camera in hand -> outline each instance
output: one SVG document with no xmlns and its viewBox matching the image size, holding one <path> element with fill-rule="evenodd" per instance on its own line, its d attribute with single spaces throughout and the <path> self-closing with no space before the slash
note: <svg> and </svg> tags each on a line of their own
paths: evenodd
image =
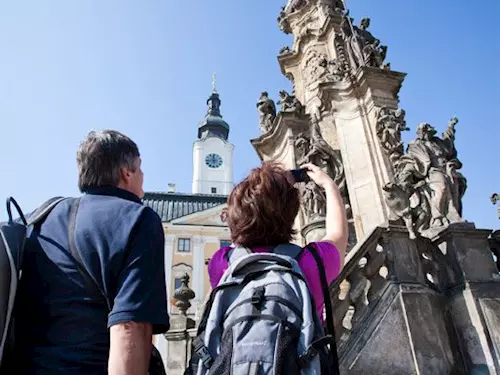
<svg viewBox="0 0 500 375">
<path fill-rule="evenodd" d="M 306 183 L 310 181 L 310 178 L 308 174 L 307 173 L 308 169 L 306 168 L 302 168 L 298 169 L 295 169 L 291 170 L 291 172 L 294 178 L 297 183 L 304 182 Z"/>
</svg>

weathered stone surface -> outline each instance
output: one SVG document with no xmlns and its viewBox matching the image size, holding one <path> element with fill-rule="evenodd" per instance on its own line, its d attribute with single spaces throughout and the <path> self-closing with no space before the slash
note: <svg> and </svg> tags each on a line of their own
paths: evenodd
<svg viewBox="0 0 500 375">
<path fill-rule="evenodd" d="M 450 261 L 454 262 L 462 278 L 470 282 L 499 282 L 498 271 L 489 246 L 488 237 L 491 231 L 487 230 L 481 230 L 454 226 L 450 226 L 433 239 L 433 242 L 438 245 L 442 253 L 447 254 L 451 254 Z M 457 279 L 457 284 L 461 281 Z"/>
<path fill-rule="evenodd" d="M 500 298 L 484 298 L 479 301 L 486 325 L 488 336 L 491 341 L 497 370 L 500 371 L 500 304 Z"/>
<path fill-rule="evenodd" d="M 453 331 L 448 329 L 445 316 L 445 300 L 443 296 L 429 293 L 427 289 L 422 289 L 403 291 L 402 299 L 405 306 L 404 310 L 415 353 L 415 361 L 421 374 L 433 374 L 437 375 L 444 374 L 452 374 L 456 375 L 465 374 L 460 358 L 457 354 L 455 349 L 456 337 Z"/>
<path fill-rule="evenodd" d="M 358 354 L 352 363 L 342 363 L 342 373 L 353 375 L 364 375 L 368 373 L 390 375 L 413 375 L 416 373 L 412 355 L 410 340 L 406 333 L 407 329 L 405 322 L 403 309 L 399 298 L 395 298 L 388 307 L 384 309 L 384 313 L 377 325 L 377 327 L 361 350 L 355 354 Z"/>
</svg>

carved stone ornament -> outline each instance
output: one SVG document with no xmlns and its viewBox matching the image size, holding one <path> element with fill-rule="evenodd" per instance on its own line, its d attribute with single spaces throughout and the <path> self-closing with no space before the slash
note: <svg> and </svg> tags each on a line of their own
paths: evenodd
<svg viewBox="0 0 500 375">
<path fill-rule="evenodd" d="M 402 156 L 404 152 L 404 146 L 401 140 L 401 132 L 411 130 L 406 126 L 405 115 L 405 111 L 402 109 L 393 110 L 384 106 L 378 111 L 376 126 L 376 133 L 383 148 L 389 156 L 391 161 L 394 162 Z"/>
<path fill-rule="evenodd" d="M 339 59 L 329 60 L 326 54 L 318 52 L 317 50 L 309 50 L 303 64 L 304 79 L 305 85 L 308 89 L 312 90 L 319 84 L 325 82 L 336 82 L 340 81 L 347 76 L 348 70 L 345 69 L 345 66 Z"/>
<path fill-rule="evenodd" d="M 467 187 L 467 180 L 458 170 L 463 166 L 457 158 L 457 152 L 455 146 L 455 127 L 458 122 L 458 118 L 452 118 L 446 130 L 439 139 L 436 135 L 436 130 L 429 123 L 423 123 L 418 126 L 416 139 L 409 143 L 406 153 L 399 157 L 394 163 L 394 181 L 384 186 L 387 204 L 393 217 L 402 218 L 407 226 L 411 238 L 415 238 L 417 233 L 424 235 L 443 228 L 451 223 L 462 222 L 462 199 Z"/>
<path fill-rule="evenodd" d="M 274 121 L 276 117 L 276 107 L 274 101 L 270 99 L 267 92 L 262 92 L 260 97 L 257 103 L 257 108 L 260 114 L 259 123 L 260 130 L 262 134 L 267 133 L 272 127 Z"/>
<path fill-rule="evenodd" d="M 353 25 L 353 19 L 346 15 L 345 15 L 341 24 L 341 35 L 345 42 L 346 53 L 348 57 L 351 68 L 354 70 L 362 66 L 366 66 L 389 69 L 391 65 L 385 62 L 387 51 L 387 46 L 380 45 L 380 41 L 371 34 L 368 30 L 370 23 L 370 18 L 363 18 L 360 23 L 359 27 Z"/>
<path fill-rule="evenodd" d="M 195 298 L 195 294 L 193 290 L 190 289 L 188 285 L 189 283 L 189 276 L 186 272 L 181 278 L 181 286 L 177 289 L 174 292 L 175 305 L 179 310 L 182 315 L 186 315 L 187 310 L 191 307 L 190 301 Z"/>
<path fill-rule="evenodd" d="M 304 114 L 304 108 L 298 99 L 294 95 L 290 95 L 287 91 L 281 90 L 279 93 L 280 99 L 277 104 L 281 106 L 280 112 L 291 113 L 298 115 Z"/>
<path fill-rule="evenodd" d="M 320 53 L 316 50 L 313 49 L 308 51 L 305 57 L 304 62 L 303 68 L 304 80 L 306 87 L 308 87 L 316 83 L 323 77 L 327 74 L 327 57 L 324 53 Z"/>
</svg>

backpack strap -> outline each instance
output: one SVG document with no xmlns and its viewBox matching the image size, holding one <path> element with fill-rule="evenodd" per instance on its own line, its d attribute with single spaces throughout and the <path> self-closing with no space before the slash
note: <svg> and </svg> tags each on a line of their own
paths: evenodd
<svg viewBox="0 0 500 375">
<path fill-rule="evenodd" d="M 239 245 L 232 248 L 226 254 L 226 260 L 227 260 L 229 264 L 233 264 L 235 262 L 239 259 L 246 255 L 251 254 L 251 250 L 245 247 Z"/>
<path fill-rule="evenodd" d="M 308 249 L 315 260 L 318 269 L 324 297 L 324 301 L 326 316 L 326 326 L 327 334 L 333 336 L 330 345 L 330 349 L 334 362 L 335 367 L 335 371 L 332 375 L 340 375 L 338 357 L 336 344 L 336 340 L 333 317 L 333 312 L 332 305 L 329 292 L 329 286 L 327 281 L 326 272 L 321 258 L 315 247 L 311 245 L 307 245 L 306 248 Z"/>
<path fill-rule="evenodd" d="M 304 249 L 297 245 L 289 243 L 281 244 L 276 246 L 268 252 L 274 254 L 287 256 L 297 260 L 301 257 Z M 233 263 L 240 258 L 251 253 L 250 249 L 238 245 L 227 252 L 225 257 L 229 264 Z"/>
<path fill-rule="evenodd" d="M 30 215 L 27 221 L 27 225 L 35 225 L 40 222 L 44 220 L 57 204 L 58 204 L 67 198 L 61 197 L 55 197 L 50 199 L 45 202 Z"/>
<path fill-rule="evenodd" d="M 83 279 L 85 288 L 93 297 L 93 298 L 106 304 L 109 311 L 111 311 L 111 307 L 108 300 L 102 292 L 95 279 L 91 275 L 86 266 L 76 245 L 75 236 L 76 218 L 80 201 L 80 198 L 75 198 L 72 203 L 69 216 L 68 227 L 68 231 L 69 249 L 73 258 L 74 258 L 77 268 Z"/>
<path fill-rule="evenodd" d="M 19 205 L 16 200 L 12 197 L 8 197 L 6 201 L 6 206 L 8 217 L 8 223 L 11 224 L 14 222 L 12 215 L 11 206 L 11 204 L 13 204 L 17 211 L 20 219 L 25 226 L 27 226 L 27 222 L 25 217 Z"/>
<path fill-rule="evenodd" d="M 287 256 L 292 258 L 298 261 L 298 260 L 302 255 L 304 249 L 301 247 L 297 245 L 289 243 L 285 243 L 287 244 L 281 244 L 273 248 L 270 252 L 279 255 Z"/>
</svg>

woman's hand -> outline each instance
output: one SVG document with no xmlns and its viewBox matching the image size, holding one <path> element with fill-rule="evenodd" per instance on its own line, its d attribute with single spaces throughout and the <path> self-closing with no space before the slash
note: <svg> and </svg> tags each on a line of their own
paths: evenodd
<svg viewBox="0 0 500 375">
<path fill-rule="evenodd" d="M 311 179 L 313 181 L 319 186 L 323 188 L 325 188 L 329 186 L 335 186 L 335 184 L 332 178 L 325 172 L 319 167 L 313 164 L 308 163 L 301 166 L 301 168 L 306 169 L 308 175 Z"/>
</svg>

